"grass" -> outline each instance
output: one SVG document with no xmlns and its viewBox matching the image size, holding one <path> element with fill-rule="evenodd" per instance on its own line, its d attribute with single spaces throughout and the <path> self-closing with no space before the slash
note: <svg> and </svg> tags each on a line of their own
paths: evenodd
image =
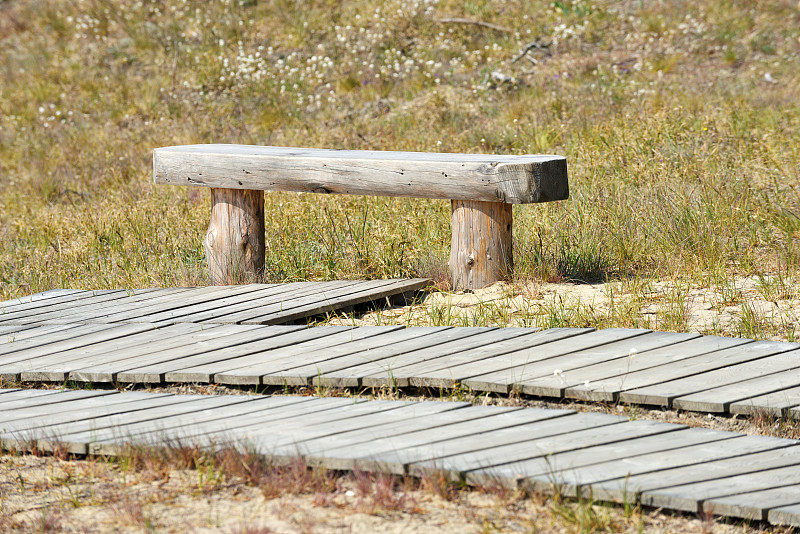
<svg viewBox="0 0 800 534">
<path fill-rule="evenodd" d="M 150 184 L 151 149 L 170 144 L 217 142 L 350 148 L 519 154 L 541 152 L 566 154 L 570 167 L 571 199 L 565 202 L 515 208 L 515 279 L 553 281 L 706 280 L 737 275 L 796 281 L 800 239 L 800 192 L 797 187 L 800 110 L 796 97 L 800 23 L 794 2 L 735 3 L 724 0 L 673 5 L 605 2 L 372 2 L 234 2 L 12 1 L 0 6 L 0 204 L 0 300 L 56 287 L 108 288 L 207 284 L 202 238 L 209 214 L 208 193 L 198 188 L 156 187 Z M 266 199 L 268 237 L 265 281 L 429 275 L 446 287 L 450 208 L 445 201 L 268 193 Z M 511 31 L 437 21 L 451 16 L 489 22 Z M 552 315 L 552 324 L 580 324 L 579 312 Z M 513 62 L 526 43 L 551 44 Z M 680 308 L 664 319 L 680 327 Z M 628 313 L 609 322 L 631 321 Z M 492 71 L 512 78 L 501 83 Z"/>
</svg>

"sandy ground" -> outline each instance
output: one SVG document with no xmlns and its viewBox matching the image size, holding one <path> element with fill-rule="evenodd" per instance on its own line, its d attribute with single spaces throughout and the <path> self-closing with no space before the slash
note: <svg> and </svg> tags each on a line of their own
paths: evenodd
<svg viewBox="0 0 800 534">
<path fill-rule="evenodd" d="M 689 283 L 678 281 L 581 284 L 531 282 L 510 284 L 501 282 L 473 292 L 433 292 L 425 294 L 420 302 L 406 306 L 398 306 L 361 315 L 331 317 L 326 323 L 363 325 L 386 324 L 434 325 L 439 324 L 468 325 L 487 324 L 502 326 L 560 326 L 635 327 L 666 331 L 675 331 L 793 341 L 800 326 L 800 286 L 778 276 L 761 278 L 736 278 L 722 285 Z"/>
<path fill-rule="evenodd" d="M 61 460 L 53 457 L 17 456 L 7 454 L 0 457 L 0 493 L 2 500 L 0 527 L 5 532 L 138 532 L 317 533 L 540 532 L 555 533 L 604 531 L 611 532 L 759 532 L 757 527 L 721 523 L 687 515 L 675 515 L 654 510 L 625 512 L 623 507 L 558 502 L 541 495 L 523 496 L 512 493 L 487 493 L 475 490 L 459 491 L 444 497 L 429 489 L 399 486 L 387 491 L 379 482 L 364 482 L 345 476 L 335 479 L 327 491 L 285 491 L 279 495 L 272 495 L 270 489 L 249 486 L 234 478 L 227 478 L 200 470 L 128 470 L 119 464 L 95 460 Z"/>
</svg>

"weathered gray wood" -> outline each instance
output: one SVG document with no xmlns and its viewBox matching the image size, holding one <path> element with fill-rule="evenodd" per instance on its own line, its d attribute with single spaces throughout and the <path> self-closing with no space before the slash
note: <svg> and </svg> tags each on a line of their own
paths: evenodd
<svg viewBox="0 0 800 534">
<path fill-rule="evenodd" d="M 797 390 L 800 386 L 800 374 L 797 370 L 800 366 L 800 352 L 786 353 L 786 357 L 793 354 L 797 364 L 788 371 L 767 374 L 756 378 L 746 379 L 727 385 L 717 387 L 675 399 L 672 404 L 681 409 L 708 412 L 728 412 L 731 404 L 737 401 L 744 401 L 761 395 L 779 393 L 793 387 Z M 753 371 L 744 369 L 741 378 L 754 375 Z M 795 405 L 800 405 L 800 391 L 796 392 Z M 772 358 L 763 360 L 764 366 L 769 366 Z M 767 367 L 760 370 L 767 372 Z M 783 398 L 788 400 L 788 396 Z"/>
<path fill-rule="evenodd" d="M 763 490 L 800 483 L 800 468 L 795 466 L 761 471 L 712 480 L 642 492 L 642 502 L 649 506 L 665 507 L 678 510 L 693 511 L 699 511 L 703 509 L 704 502 L 711 499 L 749 492 Z M 767 512 L 762 507 L 762 514 Z"/>
<path fill-rule="evenodd" d="M 62 331 L 67 329 L 74 328 L 79 325 L 17 325 L 2 328 L 15 329 L 20 329 L 15 331 L 4 331 L 0 336 L 0 345 L 18 342 L 25 340 L 39 337 L 45 334 Z"/>
<path fill-rule="evenodd" d="M 469 472 L 466 479 L 469 484 L 484 484 L 501 478 L 516 481 L 522 481 L 523 485 L 529 486 L 536 490 L 548 490 L 556 480 L 563 495 L 575 495 L 577 488 L 590 484 L 589 479 L 583 477 L 583 470 L 601 464 L 614 466 L 632 457 L 650 453 L 668 453 L 674 450 L 691 451 L 693 446 L 713 443 L 716 448 L 724 448 L 726 444 L 721 442 L 738 437 L 734 434 L 706 429 L 691 429 L 683 427 L 673 431 L 569 451 L 551 454 L 546 456 Z"/>
<path fill-rule="evenodd" d="M 484 202 L 468 200 L 452 200 L 451 213 L 452 234 L 451 239 L 451 252 L 449 261 L 450 281 L 455 290 L 471 290 L 483 288 L 507 277 L 513 268 L 512 239 L 512 205 L 501 202 Z"/>
<path fill-rule="evenodd" d="M 0 308 L 4 308 L 22 304 L 22 305 L 58 297 L 82 293 L 85 290 L 73 289 L 52 289 L 27 296 L 0 302 Z"/>
<path fill-rule="evenodd" d="M 769 510 L 783 506 L 800 504 L 800 485 L 787 486 L 711 499 L 703 503 L 704 510 L 717 515 L 761 521 L 767 521 Z"/>
<path fill-rule="evenodd" d="M 23 322 L 32 317 L 81 307 L 92 306 L 107 302 L 114 301 L 132 296 L 133 292 L 126 290 L 111 290 L 107 291 L 87 291 L 66 297 L 54 298 L 24 306 L 18 306 L 0 314 L 0 323 L 9 322 Z M 155 289 L 146 289 L 142 290 L 136 290 L 135 295 L 144 294 L 158 291 Z"/>
<path fill-rule="evenodd" d="M 211 188 L 212 212 L 204 243 L 211 285 L 237 284 L 255 280 L 263 275 L 265 264 L 265 238 L 264 195 L 263 191 L 222 188 Z"/>
<path fill-rule="evenodd" d="M 153 151 L 154 182 L 158 184 L 197 185 L 221 188 L 414 197 L 514 203 L 546 202 L 568 198 L 566 159 L 560 156 L 518 156 L 333 150 L 235 145 L 190 145 L 158 148 Z"/>
<path fill-rule="evenodd" d="M 785 370 L 800 367 L 800 351 L 790 351 L 797 347 L 793 344 L 761 342 L 743 346 L 741 350 L 748 356 L 750 361 L 741 362 L 727 362 L 737 364 L 725 367 L 722 361 L 710 360 L 711 355 L 694 358 L 681 367 L 677 372 L 684 373 L 682 378 L 628 391 L 621 395 L 621 399 L 625 402 L 668 406 L 674 399 L 697 392 L 738 382 L 749 376 L 760 376 Z M 713 367 L 702 371 L 703 364 Z M 762 353 L 756 350 L 760 344 L 763 349 Z M 688 371 L 693 369 L 695 373 L 690 377 Z"/>
<path fill-rule="evenodd" d="M 787 414 L 789 408 L 800 406 L 800 387 L 794 387 L 762 395 L 756 396 L 732 403 L 729 407 L 730 414 L 745 414 L 749 415 L 758 414 L 768 414 L 779 417 Z"/>
<path fill-rule="evenodd" d="M 133 335 L 55 354 L 36 357 L 25 361 L 28 370 L 21 372 L 20 381 L 65 381 L 72 371 L 106 363 L 121 367 L 127 359 L 139 355 L 146 354 L 172 347 L 178 347 L 197 343 L 210 338 L 222 337 L 223 333 L 218 333 L 219 325 L 205 325 L 188 324 L 170 326 Z"/>
<path fill-rule="evenodd" d="M 295 333 L 303 338 L 310 334 L 299 334 L 307 329 L 301 326 L 284 326 L 267 329 L 250 327 L 239 325 L 227 325 L 222 328 L 234 328 L 241 331 L 222 336 L 211 336 L 206 340 L 186 345 L 134 356 L 119 362 L 112 361 L 79 368 L 70 372 L 70 379 L 97 382 L 131 381 L 141 383 L 158 383 L 162 381 L 164 373 L 170 369 L 183 367 L 194 358 L 233 358 L 240 354 L 270 346 L 280 346 L 296 341 L 297 337 L 282 338 Z M 326 336 L 326 331 L 322 330 L 313 335 Z"/>
<path fill-rule="evenodd" d="M 769 522 L 775 525 L 786 525 L 800 527 L 800 505 L 791 505 L 770 510 L 768 516 Z"/>
<path fill-rule="evenodd" d="M 0 345 L 0 363 L 7 361 L 12 354 L 26 350 L 32 350 L 38 347 L 44 347 L 47 345 L 56 345 L 60 343 L 69 343 L 72 339 L 92 333 L 113 329 L 117 325 L 93 324 L 91 325 L 80 324 L 76 325 L 59 325 L 65 327 L 52 330 L 47 330 L 37 335 Z M 57 345 L 55 347 L 42 350 L 57 350 Z"/>
<path fill-rule="evenodd" d="M 176 432 L 169 430 L 175 427 L 182 427 L 188 424 L 195 424 L 213 420 L 219 420 L 225 417 L 224 411 L 215 406 L 209 406 L 201 411 L 171 415 L 154 421 L 125 425 L 125 440 L 130 443 L 157 445 L 176 441 L 189 442 L 197 436 L 185 428 Z M 397 409 L 405 403 L 398 401 L 381 401 L 354 403 L 347 399 L 342 399 L 335 404 L 331 402 L 331 410 L 305 415 L 301 418 L 285 419 L 280 424 L 267 429 L 252 427 L 248 437 L 253 440 L 253 435 L 261 430 L 265 430 L 267 439 L 273 440 L 278 436 L 284 436 L 295 428 L 311 427 L 322 423 L 337 420 L 341 425 L 353 419 L 360 419 L 371 413 Z M 95 442 L 91 444 L 89 449 L 92 454 L 115 454 L 119 449 L 119 432 L 115 429 L 109 429 L 95 433 Z M 249 401 L 244 397 L 243 401 Z"/>
<path fill-rule="evenodd" d="M 557 341 L 528 349 L 508 353 L 501 356 L 481 361 L 470 367 L 471 377 L 462 381 L 463 385 L 478 391 L 493 391 L 503 393 L 509 392 L 512 387 L 516 387 L 521 381 L 543 375 L 541 371 L 535 371 L 549 365 L 549 359 L 649 333 L 649 330 L 626 329 L 611 328 Z M 555 368 L 547 371 L 552 374 Z"/>
<path fill-rule="evenodd" d="M 0 326 L 0 344 L 2 344 L 14 341 L 16 335 L 24 331 L 36 328 L 36 326 L 32 325 L 9 325 L 5 326 Z"/>
<path fill-rule="evenodd" d="M 390 367 L 383 363 L 377 366 L 373 362 L 348 369 L 351 374 L 360 374 L 362 386 L 371 387 L 389 386 L 396 387 L 404 387 L 408 385 L 408 378 L 396 379 L 395 372 L 400 369 L 406 369 L 411 366 L 432 360 L 467 351 L 489 347 L 493 347 L 502 342 L 518 338 L 531 333 L 531 329 L 521 328 L 504 328 L 500 329 L 489 329 L 454 343 L 445 343 L 437 347 L 429 347 L 423 350 L 403 353 L 399 355 L 390 362 Z M 389 367 L 392 371 L 391 375 L 386 372 Z"/>
<path fill-rule="evenodd" d="M 184 369 L 180 373 L 204 373 L 199 376 L 213 376 L 213 380 L 218 383 L 243 384 L 247 383 L 256 384 L 262 383 L 261 375 L 268 372 L 283 373 L 279 376 L 268 378 L 264 383 L 274 385 L 290 384 L 307 385 L 309 379 L 301 372 L 295 370 L 315 366 L 320 362 L 368 350 L 376 350 L 407 340 L 419 331 L 415 329 L 401 329 L 390 327 L 372 327 L 366 336 L 354 336 L 352 340 L 332 346 L 322 346 L 314 350 L 304 351 L 301 358 L 298 353 L 300 348 L 284 348 L 264 354 L 264 350 L 233 362 L 225 362 L 208 366 L 198 366 L 193 369 Z M 446 328 L 433 328 L 419 335 L 425 335 L 444 330 Z M 184 380 L 176 373 L 168 375 L 166 379 Z"/>
<path fill-rule="evenodd" d="M 740 436 L 726 441 L 725 446 L 695 447 L 690 450 L 667 453 L 648 454 L 629 458 L 618 464 L 600 463 L 594 469 L 583 468 L 581 475 L 585 484 L 591 484 L 593 495 L 597 498 L 621 502 L 643 492 L 669 487 L 729 477 L 757 471 L 796 465 L 800 465 L 800 450 L 796 441 L 762 436 Z"/>
<path fill-rule="evenodd" d="M 695 334 L 685 334 L 662 332 L 652 332 L 643 335 L 584 350 L 574 352 L 550 359 L 541 364 L 534 364 L 529 368 L 526 376 L 531 378 L 521 379 L 516 387 L 525 394 L 541 396 L 560 397 L 573 379 L 572 376 L 575 372 L 579 377 L 582 369 L 589 366 L 610 361 L 616 363 L 622 373 L 630 360 L 631 350 L 644 353 L 661 348 L 680 350 L 680 344 L 700 336 Z M 561 370 L 559 374 L 554 374 L 555 369 Z"/>
<path fill-rule="evenodd" d="M 605 401 L 610 402 L 616 400 L 619 392 L 625 388 L 629 378 L 655 376 L 647 373 L 633 374 L 650 368 L 659 373 L 654 368 L 675 364 L 679 366 L 681 361 L 713 352 L 752 343 L 752 340 L 711 336 L 705 336 L 700 338 L 686 341 L 677 346 L 673 346 L 651 350 L 641 354 L 629 355 L 624 362 L 620 361 L 605 362 L 582 368 L 578 371 L 567 376 L 568 387 L 564 391 L 565 397 L 591 401 Z"/>
<path fill-rule="evenodd" d="M 295 298 L 350 285 L 354 283 L 353 281 L 328 281 L 311 283 L 305 282 L 298 282 L 280 285 L 258 295 L 254 295 L 252 299 L 246 299 L 241 302 L 225 305 L 218 308 L 210 309 L 200 306 L 187 308 L 189 313 L 173 319 L 177 322 L 209 322 L 231 324 L 237 321 L 224 319 L 222 318 L 234 315 L 241 312 L 245 313 L 271 305 Z"/>
<path fill-rule="evenodd" d="M 584 334 L 595 331 L 592 329 L 554 328 L 523 335 L 523 336 L 505 341 L 497 342 L 485 347 L 456 352 L 426 361 L 400 366 L 394 370 L 394 378 L 400 387 L 408 385 L 422 387 L 453 387 L 462 379 L 474 375 L 474 364 L 482 360 L 495 358 L 501 355 Z"/>
<path fill-rule="evenodd" d="M 478 327 L 462 327 L 446 330 L 441 332 L 419 337 L 415 337 L 389 346 L 353 354 L 346 357 L 331 359 L 317 365 L 317 372 L 312 379 L 312 384 L 342 387 L 358 387 L 362 385 L 361 379 L 365 371 L 373 372 L 377 369 L 382 369 L 389 378 L 392 374 L 394 365 L 401 363 L 406 356 L 412 359 L 418 358 L 428 350 L 438 351 L 447 346 L 456 347 L 463 342 L 471 340 L 475 336 L 491 332 L 494 328 Z M 412 334 L 411 328 L 406 331 Z"/>
<path fill-rule="evenodd" d="M 83 306 L 80 300 L 72 306 L 61 310 L 50 311 L 46 308 L 41 309 L 38 314 L 22 317 L 18 321 L 27 324 L 37 323 L 50 324 L 64 324 L 98 322 L 104 322 L 101 318 L 108 312 L 112 314 L 114 310 L 126 309 L 161 301 L 175 301 L 177 295 L 202 291 L 202 288 L 171 288 L 167 289 L 157 289 L 139 292 L 133 295 L 121 297 L 108 301 L 89 306 Z"/>
<path fill-rule="evenodd" d="M 752 342 L 686 359 L 675 365 L 666 365 L 635 372 L 627 373 L 618 398 L 624 402 L 635 403 L 647 403 L 647 396 L 638 394 L 645 388 L 650 387 L 660 388 L 661 384 L 677 380 L 737 364 L 756 360 L 793 349 L 793 345 L 784 343 L 766 342 Z M 654 404 L 667 405 L 669 400 L 657 394 L 652 400 Z"/>
<path fill-rule="evenodd" d="M 415 279 L 413 280 L 380 280 L 364 282 L 363 286 L 346 287 L 341 289 L 322 292 L 315 296 L 311 296 L 280 304 L 265 307 L 249 318 L 239 320 L 244 324 L 279 324 L 294 320 L 321 314 L 329 311 L 373 301 L 379 301 L 389 295 L 415 290 L 429 285 L 430 281 L 426 279 Z"/>
<path fill-rule="evenodd" d="M 95 403 L 96 398 L 118 393 L 112 390 L 65 390 L 59 394 L 24 398 L 0 404 L 0 425 L 10 421 L 36 415 L 42 415 L 64 410 L 80 409 L 83 405 L 79 402 L 88 399 Z"/>
<path fill-rule="evenodd" d="M 307 460 L 311 463 L 323 463 L 327 469 L 359 469 L 404 474 L 410 462 L 426 460 L 432 458 L 430 447 L 439 442 L 464 443 L 473 443 L 474 447 L 479 448 L 480 439 L 492 432 L 517 428 L 530 424 L 575 414 L 574 410 L 542 410 L 531 407 L 521 410 L 474 406 L 452 413 L 464 417 L 477 411 L 477 417 L 461 422 L 454 422 L 446 425 L 411 431 L 406 431 L 393 427 L 380 436 L 369 434 L 369 446 L 355 447 L 350 442 L 344 445 L 332 443 L 323 450 L 316 450 L 308 443 L 309 450 Z M 357 435 L 353 440 L 360 439 Z"/>
</svg>

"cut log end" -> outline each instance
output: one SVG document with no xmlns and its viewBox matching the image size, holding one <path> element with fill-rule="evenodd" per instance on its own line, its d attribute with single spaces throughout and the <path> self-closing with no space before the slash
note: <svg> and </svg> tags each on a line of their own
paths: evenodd
<svg viewBox="0 0 800 534">
<path fill-rule="evenodd" d="M 264 272 L 265 254 L 264 191 L 211 188 L 212 210 L 209 227 L 204 240 L 204 244 L 208 263 L 211 285 L 226 285 L 257 281 Z"/>
<path fill-rule="evenodd" d="M 507 277 L 513 265 L 512 248 L 512 205 L 507 203 L 452 200 L 452 231 L 451 252 L 449 264 L 453 288 L 457 290 L 471 290 L 483 288 Z"/>
</svg>

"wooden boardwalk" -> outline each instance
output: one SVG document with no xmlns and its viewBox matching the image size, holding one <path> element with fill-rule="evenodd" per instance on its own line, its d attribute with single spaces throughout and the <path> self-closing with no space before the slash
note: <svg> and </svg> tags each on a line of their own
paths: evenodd
<svg viewBox="0 0 800 534">
<path fill-rule="evenodd" d="M 11 382 L 71 381 L 155 384 L 181 382 L 260 386 L 389 387 L 467 388 L 504 394 L 515 390 L 530 396 L 633 403 L 716 413 L 766 413 L 800 419 L 800 344 L 658 332 L 639 329 L 568 329 L 413 327 L 340 327 L 266 326 L 261 323 L 298 316 L 298 308 L 319 310 L 319 304 L 304 304 L 275 311 L 275 301 L 260 308 L 259 301 L 244 298 L 254 292 L 246 287 L 202 290 L 151 290 L 128 296 L 119 292 L 76 293 L 62 292 L 50 296 L 3 304 L 4 315 L 0 315 L 0 377 Z"/>
<path fill-rule="evenodd" d="M 246 446 L 278 460 L 302 456 L 310 463 L 332 469 L 363 469 L 418 476 L 437 471 L 475 485 L 490 482 L 549 491 L 557 487 L 565 495 L 589 494 L 610 501 L 624 501 L 692 512 L 703 510 L 726 516 L 767 521 L 775 524 L 800 526 L 800 443 L 791 440 L 739 434 L 644 420 L 631 421 L 619 416 L 561 410 L 483 406 L 460 402 L 364 401 L 359 399 L 245 395 L 211 396 L 64 390 L 49 391 L 0 389 L 0 443 L 5 449 L 62 449 L 79 454 L 119 454 L 127 444 L 152 445 Z"/>
</svg>

